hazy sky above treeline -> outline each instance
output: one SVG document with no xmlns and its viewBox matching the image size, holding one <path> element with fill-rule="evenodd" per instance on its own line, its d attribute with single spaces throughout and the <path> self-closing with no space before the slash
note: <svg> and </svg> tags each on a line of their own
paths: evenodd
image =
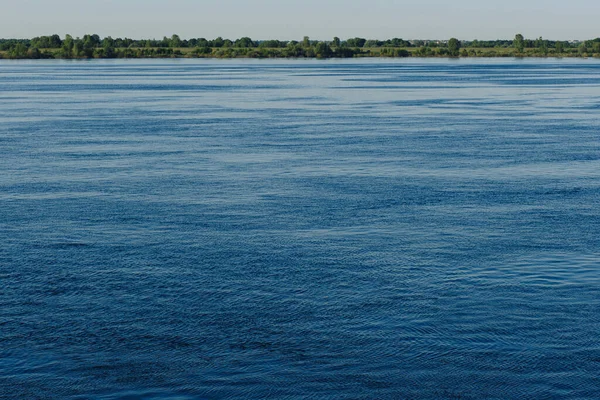
<svg viewBox="0 0 600 400">
<path fill-rule="evenodd" d="M 219 36 L 232 39 L 248 36 L 256 40 L 266 39 L 299 40 L 304 36 L 324 40 L 337 36 L 343 39 L 356 36 L 377 39 L 398 38 L 409 39 L 445 39 L 456 37 L 462 40 L 483 39 L 512 39 L 516 33 L 521 33 L 527 38 L 543 37 L 547 39 L 592 39 L 600 36 L 600 1 L 596 0 L 452 0 L 372 0 L 366 1 L 348 0 L 118 0 L 0 0 L 1 8 L 0 38 L 26 38 L 57 33 L 62 37 L 67 33 L 77 37 L 89 32 L 103 36 L 142 38 L 160 38 L 177 33 L 183 38 L 204 37 L 209 39 Z"/>
</svg>

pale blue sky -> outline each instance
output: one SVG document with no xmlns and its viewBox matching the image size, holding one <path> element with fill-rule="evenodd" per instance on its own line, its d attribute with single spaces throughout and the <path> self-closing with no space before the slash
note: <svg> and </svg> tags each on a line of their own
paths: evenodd
<svg viewBox="0 0 600 400">
<path fill-rule="evenodd" d="M 255 39 L 276 38 L 284 40 L 294 39 L 298 40 L 307 35 L 314 39 L 330 39 L 335 35 L 343 39 L 356 36 L 381 39 L 396 37 L 407 39 L 446 39 L 453 36 L 465 40 L 480 39 L 512 38 L 518 31 L 528 38 L 543 37 L 549 39 L 588 39 L 600 36 L 600 0 L 505 0 L 501 1 L 467 0 L 442 1 L 438 0 L 304 0 L 300 1 L 270 0 L 78 0 L 0 0 L 0 37 L 30 37 L 55 33 L 81 36 L 85 33 L 96 33 L 102 36 L 145 38 L 160 38 L 177 33 L 183 38 L 198 37 L 212 38 L 221 36 L 233 39 L 246 35 Z"/>
</svg>

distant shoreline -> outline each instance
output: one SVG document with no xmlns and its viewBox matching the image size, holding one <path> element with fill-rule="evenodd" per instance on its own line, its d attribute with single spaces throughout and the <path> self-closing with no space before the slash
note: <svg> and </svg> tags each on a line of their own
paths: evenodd
<svg viewBox="0 0 600 400">
<path fill-rule="evenodd" d="M 172 60 L 332 60 L 387 59 L 391 60 L 406 59 L 412 59 L 416 60 L 421 59 L 455 60 L 462 59 L 578 59 L 582 60 L 589 59 L 596 59 L 600 60 L 600 56 L 562 56 L 558 55 L 546 56 L 486 56 L 458 56 L 454 57 L 448 56 L 415 56 L 401 57 L 379 56 L 338 57 L 249 57 L 245 56 L 227 57 L 189 57 L 183 56 L 161 57 L 122 57 L 104 58 L 84 57 L 72 58 L 49 57 L 45 58 L 13 57 L 3 57 L 0 53 L 0 62 L 5 61 L 79 61 L 110 60 Z"/>
<path fill-rule="evenodd" d="M 305 55 L 291 56 L 280 54 L 249 54 L 236 48 L 232 48 L 228 51 L 224 52 L 216 48 L 211 49 L 209 54 L 195 54 L 193 49 L 175 49 L 147 48 L 142 49 L 130 48 L 116 48 L 115 55 L 110 57 L 98 56 L 73 56 L 65 57 L 58 51 L 45 51 L 38 54 L 11 55 L 6 51 L 0 51 L 0 60 L 49 60 L 53 59 L 60 60 L 118 59 L 349 59 L 372 58 L 392 59 L 407 58 L 433 59 L 486 58 L 591 58 L 600 58 L 600 54 L 557 54 L 553 53 L 545 55 L 533 52 L 515 53 L 505 49 L 497 50 L 491 50 L 483 48 L 473 49 L 474 53 L 470 54 L 460 54 L 456 56 L 445 54 L 420 54 L 414 49 L 396 49 L 405 51 L 409 54 L 390 55 L 381 53 L 382 48 L 363 49 L 349 56 L 338 56 L 334 55 L 322 56 L 309 54 Z"/>
<path fill-rule="evenodd" d="M 82 38 L 77 38 L 67 35 L 62 40 L 58 35 L 44 36 L 28 39 L 0 39 L 0 59 L 79 59 L 150 58 L 207 58 L 228 59 L 243 58 L 266 59 L 295 59 L 299 58 L 316 59 L 375 57 L 386 58 L 404 58 L 408 57 L 429 58 L 495 58 L 499 57 L 514 58 L 546 58 L 550 57 L 569 58 L 579 58 L 600 57 L 600 38 L 586 41 L 551 41 L 540 38 L 532 40 L 517 34 L 513 40 L 473 41 L 460 41 L 454 37 L 448 40 L 415 40 L 409 41 L 397 38 L 385 40 L 368 40 L 364 38 L 350 38 L 343 41 L 336 37 L 329 41 L 314 41 L 306 37 L 301 41 L 289 41 L 269 40 L 255 41 L 247 37 L 234 40 L 219 38 L 208 40 L 203 38 L 193 39 L 182 39 L 177 35 L 159 40 L 153 39 L 101 38 L 97 35 L 86 35 Z"/>
<path fill-rule="evenodd" d="M 362 59 L 566 59 L 600 59 L 600 56 L 595 55 L 591 56 L 557 55 L 514 55 L 510 54 L 490 55 L 485 54 L 473 56 L 428 56 L 420 55 L 400 56 L 362 55 L 351 57 L 304 57 L 282 56 L 259 57 L 247 56 L 194 56 L 183 55 L 155 56 L 131 56 L 113 57 L 109 58 L 105 57 L 42 57 L 10 57 L 4 56 L 0 51 L 0 61 L 21 60 L 71 60 L 75 61 L 96 60 L 155 59 L 184 59 L 191 60 L 195 59 L 216 60 L 252 59 L 257 60 L 307 60 Z"/>
</svg>

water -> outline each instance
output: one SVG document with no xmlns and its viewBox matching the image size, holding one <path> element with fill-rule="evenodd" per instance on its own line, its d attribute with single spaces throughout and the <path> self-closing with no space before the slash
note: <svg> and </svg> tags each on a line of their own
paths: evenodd
<svg viewBox="0 0 600 400">
<path fill-rule="evenodd" d="M 132 399 L 313 398 L 594 398 L 600 391 L 600 205 L 600 63 L 596 60 L 482 60 L 210 61 L 166 60 L 59 62 L 1 61 L 0 67 L 0 398 Z"/>
</svg>

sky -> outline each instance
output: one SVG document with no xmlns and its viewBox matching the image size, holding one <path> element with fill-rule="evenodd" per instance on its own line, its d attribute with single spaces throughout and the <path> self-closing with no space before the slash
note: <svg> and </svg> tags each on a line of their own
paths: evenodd
<svg viewBox="0 0 600 400">
<path fill-rule="evenodd" d="M 512 39 L 516 33 L 521 33 L 527 38 L 543 37 L 550 40 L 589 39 L 600 37 L 600 0 L 455 0 L 451 1 L 431 0 L 301 0 L 92 0 L 0 0 L 0 38 L 26 38 L 57 33 L 62 37 L 68 33 L 75 37 L 94 32 L 102 36 L 141 38 L 159 38 L 177 33 L 182 39 L 203 37 L 209 39 L 219 36 L 232 39 L 248 36 L 256 40 L 268 39 L 299 40 L 304 36 L 320 40 L 331 40 L 335 35 L 343 39 L 356 36 L 374 39 L 400 38 L 407 39 L 447 39 L 453 36 L 462 40 L 483 39 Z"/>
</svg>

